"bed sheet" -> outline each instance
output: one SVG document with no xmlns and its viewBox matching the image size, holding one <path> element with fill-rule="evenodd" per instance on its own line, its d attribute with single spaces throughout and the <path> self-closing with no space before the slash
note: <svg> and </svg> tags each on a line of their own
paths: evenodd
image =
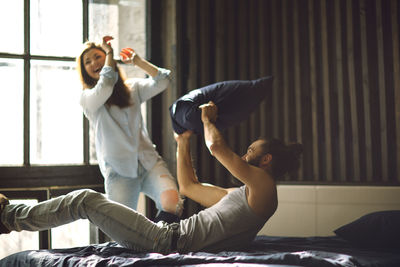
<svg viewBox="0 0 400 267">
<path fill-rule="evenodd" d="M 400 252 L 395 250 L 366 249 L 353 246 L 348 242 L 336 236 L 326 237 L 282 237 L 258 236 L 248 249 L 239 251 L 223 251 L 218 253 L 196 252 L 184 254 L 176 253 L 165 255 L 157 253 L 135 253 L 131 250 L 124 248 L 113 242 L 89 246 L 64 249 L 38 250 L 32 250 L 19 252 L 0 260 L 0 267 L 19 266 L 106 266 L 222 266 L 281 266 L 295 266 L 336 267 L 340 266 L 347 267 L 400 267 Z"/>
</svg>

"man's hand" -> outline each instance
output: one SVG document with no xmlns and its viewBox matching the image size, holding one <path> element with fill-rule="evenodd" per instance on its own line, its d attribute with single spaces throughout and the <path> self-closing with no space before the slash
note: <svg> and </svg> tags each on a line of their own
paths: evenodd
<svg viewBox="0 0 400 267">
<path fill-rule="evenodd" d="M 210 101 L 206 104 L 200 105 L 199 107 L 202 111 L 201 118 L 203 123 L 212 122 L 210 123 L 215 123 L 216 119 L 217 119 L 218 109 L 216 105 L 211 101 Z"/>
<path fill-rule="evenodd" d="M 181 134 L 176 134 L 178 133 L 174 132 L 174 137 L 176 141 L 177 142 L 186 141 L 184 140 L 189 140 L 193 132 L 190 130 L 189 130 L 185 131 L 185 132 Z"/>
</svg>

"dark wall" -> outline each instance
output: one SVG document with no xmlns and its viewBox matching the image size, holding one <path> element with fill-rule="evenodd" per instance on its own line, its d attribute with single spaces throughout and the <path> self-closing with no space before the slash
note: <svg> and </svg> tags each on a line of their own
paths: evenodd
<svg viewBox="0 0 400 267">
<path fill-rule="evenodd" d="M 281 138 L 286 141 L 297 141 L 303 143 L 305 148 L 301 170 L 285 178 L 280 182 L 299 182 L 303 183 L 400 185 L 400 94 L 400 62 L 399 55 L 400 3 L 395 0 L 295 0 L 204 0 L 160 1 L 151 1 L 152 28 L 161 38 L 157 44 L 152 43 L 151 49 L 158 54 L 156 60 L 175 71 L 176 80 L 171 90 L 175 93 L 163 94 L 157 101 L 163 105 L 153 105 L 153 112 L 158 113 L 158 118 L 153 117 L 153 130 L 154 139 L 173 170 L 175 151 L 167 110 L 168 106 L 176 97 L 196 88 L 218 81 L 233 79 L 250 79 L 268 75 L 275 75 L 273 97 L 263 102 L 258 110 L 239 126 L 224 132 L 229 144 L 237 153 L 242 154 L 250 142 L 260 136 Z M 223 186 L 230 184 L 230 175 L 209 154 L 199 137 L 194 143 L 193 155 L 199 177 L 204 177 L 201 181 L 211 181 Z M 154 125 L 163 125 L 155 132 Z"/>
</svg>

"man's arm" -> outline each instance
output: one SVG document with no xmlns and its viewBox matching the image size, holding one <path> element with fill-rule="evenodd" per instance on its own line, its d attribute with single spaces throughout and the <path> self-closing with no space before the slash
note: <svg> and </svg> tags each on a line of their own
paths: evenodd
<svg viewBox="0 0 400 267">
<path fill-rule="evenodd" d="M 204 136 L 206 145 L 212 154 L 232 175 L 251 188 L 256 188 L 260 186 L 259 180 L 266 175 L 262 169 L 250 165 L 230 149 L 227 145 L 221 133 L 214 124 L 217 117 L 217 108 L 213 102 L 200 106 L 202 113 L 201 118 L 203 122 L 204 130 Z"/>
<path fill-rule="evenodd" d="M 245 184 L 248 188 L 247 200 L 249 205 L 255 213 L 262 217 L 270 217 L 275 212 L 277 205 L 277 198 L 275 182 L 267 172 L 261 168 L 253 166 L 249 164 L 230 149 L 226 144 L 221 134 L 214 124 L 217 117 L 217 107 L 211 102 L 200 107 L 202 110 L 202 119 L 204 127 L 204 135 L 205 141 L 212 155 L 234 176 Z"/>
<path fill-rule="evenodd" d="M 192 164 L 190 152 L 190 132 L 186 132 L 180 135 L 176 135 L 175 138 L 177 142 L 177 178 L 179 186 L 180 193 L 184 195 L 205 207 L 210 207 L 216 203 L 232 189 L 227 189 L 215 186 L 210 184 L 200 183 L 194 171 Z"/>
</svg>

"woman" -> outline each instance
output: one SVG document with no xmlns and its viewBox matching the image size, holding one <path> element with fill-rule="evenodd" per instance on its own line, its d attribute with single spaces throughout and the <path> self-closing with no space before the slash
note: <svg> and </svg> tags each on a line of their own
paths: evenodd
<svg viewBox="0 0 400 267">
<path fill-rule="evenodd" d="M 144 102 L 166 89 L 170 81 L 170 71 L 156 66 L 137 55 L 132 49 L 124 49 L 120 52 L 124 63 L 136 65 L 150 75 L 150 78 L 138 78 L 126 80 L 122 78 L 113 56 L 113 49 L 110 42 L 113 38 L 109 36 L 104 36 L 101 46 L 91 42 L 87 42 L 83 51 L 77 59 L 77 68 L 83 87 L 80 103 L 86 116 L 95 130 L 95 140 L 97 157 L 100 169 L 105 179 L 105 191 L 109 198 L 136 210 L 139 193 L 142 192 L 154 200 L 159 211 L 155 221 L 162 220 L 168 222 L 177 221 L 182 211 L 182 201 L 178 193 L 176 179 L 171 175 L 164 162 L 155 149 L 153 144 L 149 137 L 144 125 L 141 113 L 140 104 Z"/>
</svg>

